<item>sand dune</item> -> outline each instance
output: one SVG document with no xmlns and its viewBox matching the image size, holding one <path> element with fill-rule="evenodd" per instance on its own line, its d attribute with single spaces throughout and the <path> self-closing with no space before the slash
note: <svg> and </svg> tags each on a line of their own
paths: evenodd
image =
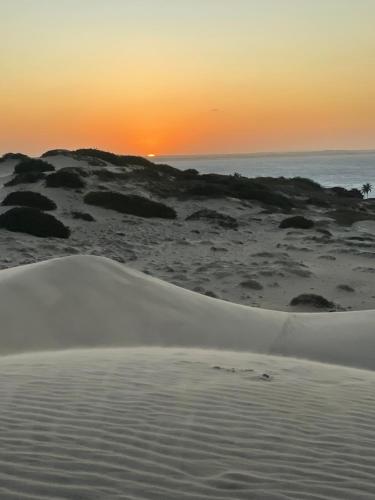
<svg viewBox="0 0 375 500">
<path fill-rule="evenodd" d="M 374 369 L 373 311 L 314 314 L 293 314 L 246 307 L 206 297 L 169 284 L 101 257 L 73 256 L 0 271 L 1 318 L 0 361 L 0 499 L 113 500 L 237 499 L 298 500 L 374 499 L 375 493 L 374 371 L 292 358 L 296 356 Z"/>
<path fill-rule="evenodd" d="M 280 354 L 371 369 L 375 368 L 375 311 L 367 311 L 332 313 L 308 313 L 298 314 L 265 310 L 243 306 L 203 296 L 161 281 L 105 258 L 89 256 L 73 256 L 0 271 L 0 316 L 2 320 L 2 334 L 0 340 L 0 350 L 2 354 L 33 350 L 49 350 L 80 347 L 152 345 L 198 347 L 253 351 L 260 353 Z"/>
<path fill-rule="evenodd" d="M 271 356 L 203 350 L 156 348 L 70 350 L 68 351 L 7 356 L 0 358 L 0 499 L 148 499 L 152 500 L 199 499 L 279 499 L 373 499 L 375 494 L 374 423 L 375 403 L 373 389 L 375 378 L 374 372 Z"/>
</svg>

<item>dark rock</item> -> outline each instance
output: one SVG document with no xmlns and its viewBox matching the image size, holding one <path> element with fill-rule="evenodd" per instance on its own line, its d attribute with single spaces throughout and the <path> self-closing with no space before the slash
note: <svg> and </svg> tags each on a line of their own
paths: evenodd
<svg viewBox="0 0 375 500">
<path fill-rule="evenodd" d="M 263 288 L 263 287 L 260 283 L 255 280 L 251 279 L 239 283 L 242 287 L 254 290 L 262 290 Z"/>
<path fill-rule="evenodd" d="M 147 218 L 163 218 L 174 219 L 177 215 L 174 209 L 162 203 L 154 201 L 144 197 L 136 195 L 127 195 L 112 191 L 101 191 L 97 192 L 89 192 L 84 198 L 84 202 L 91 205 L 94 205 L 120 212 Z"/>
<path fill-rule="evenodd" d="M 192 214 L 186 218 L 187 221 L 194 220 L 207 220 L 215 223 L 224 228 L 231 229 L 238 229 L 238 223 L 236 219 L 232 217 L 210 209 L 203 209 L 198 211 L 197 211 Z"/>
<path fill-rule="evenodd" d="M 54 188 L 72 188 L 77 189 L 85 187 L 85 182 L 81 176 L 81 172 L 77 168 L 66 167 L 68 168 L 63 168 L 54 173 L 47 176 L 46 179 L 46 186 Z"/>
<path fill-rule="evenodd" d="M 314 222 L 302 216 L 295 216 L 284 219 L 280 224 L 279 227 L 282 228 L 292 228 L 309 229 L 313 227 L 314 226 Z"/>
<path fill-rule="evenodd" d="M 15 166 L 14 171 L 15 174 L 20 174 L 32 172 L 47 172 L 56 170 L 51 164 L 42 160 L 36 159 L 27 159 L 23 160 Z"/>
<path fill-rule="evenodd" d="M 5 199 L 3 200 L 2 205 L 9 206 L 24 206 L 36 208 L 40 210 L 55 210 L 57 207 L 54 201 L 51 200 L 47 197 L 39 193 L 30 191 L 17 191 L 11 193 L 7 195 Z"/>
<path fill-rule="evenodd" d="M 78 219 L 91 222 L 94 221 L 95 221 L 95 219 L 91 214 L 83 212 L 77 211 L 73 211 L 71 212 L 74 219 Z"/>
<path fill-rule="evenodd" d="M 68 238 L 70 235 L 70 229 L 52 215 L 43 212 L 35 208 L 23 207 L 15 207 L 0 215 L 0 227 L 15 232 L 21 232 L 40 237 L 47 237 Z"/>
<path fill-rule="evenodd" d="M 212 298 L 218 298 L 218 296 L 213 292 L 211 291 L 207 291 L 203 294 L 205 295 Z"/>
<path fill-rule="evenodd" d="M 335 304 L 331 301 L 329 301 L 323 297 L 319 295 L 315 294 L 301 294 L 291 300 L 290 305 L 293 306 L 300 306 L 298 305 L 309 306 L 319 308 L 330 309 L 335 308 Z"/>
</svg>

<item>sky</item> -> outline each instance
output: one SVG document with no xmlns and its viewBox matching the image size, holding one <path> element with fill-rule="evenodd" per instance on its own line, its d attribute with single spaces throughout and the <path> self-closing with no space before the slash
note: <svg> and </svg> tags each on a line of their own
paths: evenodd
<svg viewBox="0 0 375 500">
<path fill-rule="evenodd" d="M 52 148 L 94 147 L 121 153 L 148 155 L 243 153 L 263 151 L 294 151 L 324 149 L 375 149 L 375 0 L 0 0 L 0 152 L 19 151 L 35 155 Z"/>
</svg>

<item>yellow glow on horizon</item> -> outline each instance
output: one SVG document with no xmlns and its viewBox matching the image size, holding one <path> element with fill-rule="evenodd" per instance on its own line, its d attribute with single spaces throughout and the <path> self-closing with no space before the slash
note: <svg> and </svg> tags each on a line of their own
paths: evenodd
<svg viewBox="0 0 375 500">
<path fill-rule="evenodd" d="M 375 16 L 375 0 L 236 0 L 236 10 L 229 0 L 190 0 L 186 2 L 171 0 L 89 0 L 66 0 L 62 3 L 43 0 L 10 0 L 0 3 L 0 18 L 4 21 L 0 36 L 3 56 L 0 61 L 0 153 L 12 150 L 35 154 L 54 148 L 94 147 L 126 154 L 173 154 L 228 153 L 277 150 L 375 148 L 375 80 L 373 20 Z"/>
</svg>

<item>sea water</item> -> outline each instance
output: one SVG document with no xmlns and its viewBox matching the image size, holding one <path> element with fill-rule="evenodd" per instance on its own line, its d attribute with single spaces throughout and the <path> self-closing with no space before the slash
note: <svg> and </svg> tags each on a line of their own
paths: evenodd
<svg viewBox="0 0 375 500">
<path fill-rule="evenodd" d="M 329 151 L 325 152 L 289 153 L 258 153 L 242 155 L 167 156 L 154 158 L 157 163 L 167 163 L 180 169 L 194 168 L 201 173 L 239 174 L 249 177 L 267 176 L 274 177 L 294 177 L 298 176 L 312 179 L 327 187 L 340 186 L 347 188 L 360 188 L 364 183 L 369 182 L 375 187 L 375 151 Z M 371 196 L 375 196 L 374 191 Z"/>
</svg>

